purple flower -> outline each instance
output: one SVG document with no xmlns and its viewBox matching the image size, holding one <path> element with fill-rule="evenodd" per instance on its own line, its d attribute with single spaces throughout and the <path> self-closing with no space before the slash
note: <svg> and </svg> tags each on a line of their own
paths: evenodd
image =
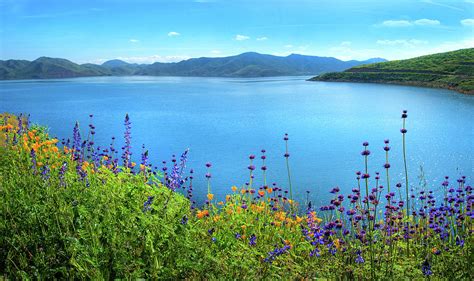
<svg viewBox="0 0 474 281">
<path fill-rule="evenodd" d="M 422 271 L 425 276 L 428 276 L 432 275 L 431 267 L 428 261 L 426 260 L 425 260 L 422 265 Z"/>
<path fill-rule="evenodd" d="M 355 260 L 356 263 L 361 264 L 359 263 L 364 263 L 365 261 L 361 255 L 361 251 L 359 250 L 358 249 L 356 253 L 357 255 L 357 256 Z"/>
<path fill-rule="evenodd" d="M 72 145 L 73 153 L 73 158 L 74 160 L 78 160 L 80 159 L 82 155 L 81 150 L 81 137 L 79 129 L 79 125 L 77 121 L 73 129 L 73 147 Z"/>
<path fill-rule="evenodd" d="M 370 150 L 365 150 L 361 152 L 362 157 L 363 156 L 367 156 L 370 155 Z"/>
<path fill-rule="evenodd" d="M 65 186 L 65 181 L 64 183 L 65 178 L 64 178 L 66 170 L 67 170 L 67 163 L 68 162 L 64 161 L 59 171 L 60 186 Z"/>
<path fill-rule="evenodd" d="M 406 117 L 407 119 L 407 110 L 403 110 L 403 112 L 401 118 L 405 119 Z"/>
<path fill-rule="evenodd" d="M 37 168 L 36 169 L 37 164 L 36 157 L 36 153 L 34 149 L 31 149 L 30 154 L 31 159 L 32 163 L 32 167 L 33 173 L 35 173 Z"/>
<path fill-rule="evenodd" d="M 172 171 L 171 172 L 167 179 L 166 184 L 168 188 L 174 191 L 177 189 L 181 188 L 185 181 L 183 178 L 184 168 L 185 170 L 186 165 L 188 149 L 186 149 L 182 154 L 180 157 L 180 163 L 178 164 L 174 158 Z"/>
<path fill-rule="evenodd" d="M 403 128 L 399 131 L 403 134 L 407 133 L 407 129 Z"/>
<path fill-rule="evenodd" d="M 213 165 L 209 162 L 208 162 L 204 165 L 208 168 L 209 168 Z"/>
<path fill-rule="evenodd" d="M 124 122 L 125 130 L 124 136 L 125 142 L 125 146 L 122 148 L 123 150 L 122 158 L 124 167 L 128 168 L 132 168 L 131 157 L 132 154 L 131 149 L 131 124 L 128 113 L 126 114 Z"/>
<path fill-rule="evenodd" d="M 264 262 L 271 263 L 279 256 L 287 252 L 290 248 L 290 246 L 288 245 L 283 246 L 285 247 L 280 248 L 276 248 L 272 251 L 268 253 L 268 255 L 264 260 Z"/>
<path fill-rule="evenodd" d="M 144 202 L 142 211 L 145 213 L 145 212 L 153 210 L 151 206 L 153 202 L 154 198 L 154 196 L 149 196 L 147 200 L 147 201 Z"/>
<path fill-rule="evenodd" d="M 365 147 L 369 146 L 369 143 L 367 142 L 363 142 L 362 146 L 363 145 Z"/>
<path fill-rule="evenodd" d="M 257 238 L 255 234 L 252 234 L 250 237 L 249 241 L 249 245 L 251 246 L 255 246 L 256 244 L 256 242 Z"/>
</svg>

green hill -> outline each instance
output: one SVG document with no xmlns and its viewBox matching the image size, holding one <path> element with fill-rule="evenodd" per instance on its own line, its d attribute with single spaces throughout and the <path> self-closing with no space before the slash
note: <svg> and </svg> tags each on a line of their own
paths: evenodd
<svg viewBox="0 0 474 281">
<path fill-rule="evenodd" d="M 474 94 L 474 48 L 471 48 L 454 51 L 424 56 L 403 60 L 385 62 L 365 65 L 357 66 L 341 72 L 336 72 L 328 73 L 309 79 L 313 81 L 348 82 L 381 83 L 408 85 L 449 89 L 468 94 Z"/>
<path fill-rule="evenodd" d="M 164 76 L 231 77 L 251 77 L 297 75 L 313 75 L 333 71 L 342 71 L 351 67 L 368 63 L 384 61 L 384 59 L 375 58 L 364 61 L 343 61 L 330 57 L 307 56 L 294 54 L 284 57 L 249 52 L 234 56 L 215 58 L 194 58 L 175 63 L 134 64 L 119 60 L 110 60 L 101 65 L 93 64 L 77 64 L 64 59 L 41 57 L 34 61 L 16 60 L 0 60 L 0 80 L 25 79 L 40 79 L 114 75 L 112 76 L 135 75 Z"/>
</svg>

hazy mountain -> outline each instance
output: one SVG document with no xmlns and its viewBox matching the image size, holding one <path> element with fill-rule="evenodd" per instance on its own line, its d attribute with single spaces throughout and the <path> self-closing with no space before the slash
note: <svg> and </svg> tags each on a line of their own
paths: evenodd
<svg viewBox="0 0 474 281">
<path fill-rule="evenodd" d="M 365 61 L 342 61 L 336 58 L 299 55 L 295 54 L 284 57 L 249 52 L 238 55 L 218 58 L 194 58 L 175 63 L 132 64 L 118 59 L 106 61 L 102 65 L 90 64 L 84 64 L 80 65 L 64 59 L 42 57 L 31 62 L 23 60 L 12 60 L 0 61 L 0 79 L 30 79 L 53 78 L 81 77 L 85 76 L 130 75 L 171 76 L 226 77 L 254 77 L 296 75 L 314 75 L 334 71 L 341 71 L 358 65 L 370 63 L 377 61 L 385 61 L 384 59 L 376 58 Z"/>
<path fill-rule="evenodd" d="M 378 63 L 354 67 L 341 72 L 327 73 L 309 80 L 315 81 L 354 82 L 377 83 L 384 83 L 410 85 L 452 89 L 463 93 L 474 94 L 474 48 L 453 51 L 418 57 L 410 59 Z"/>
</svg>

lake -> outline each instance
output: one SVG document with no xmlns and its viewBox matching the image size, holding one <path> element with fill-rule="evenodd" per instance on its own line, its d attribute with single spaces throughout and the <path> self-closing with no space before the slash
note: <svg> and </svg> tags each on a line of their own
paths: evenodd
<svg viewBox="0 0 474 281">
<path fill-rule="evenodd" d="M 445 90 L 389 85 L 312 82 L 305 81 L 308 77 L 281 77 L 242 79 L 224 78 L 133 77 L 97 77 L 71 79 L 8 81 L 0 82 L 0 112 L 30 113 L 32 122 L 50 127 L 50 134 L 59 138 L 72 137 L 72 130 L 76 120 L 80 122 L 83 136 L 88 132 L 89 114 L 93 114 L 96 128 L 96 143 L 106 147 L 114 135 L 122 142 L 124 114 L 129 113 L 132 123 L 132 142 L 135 160 L 139 163 L 142 143 L 149 150 L 151 161 L 161 168 L 161 160 L 169 160 L 172 154 L 180 155 L 186 148 L 190 148 L 188 167 L 195 170 L 195 197 L 202 202 L 207 191 L 204 174 L 206 161 L 212 163 L 212 189 L 217 198 L 223 199 L 233 185 L 241 186 L 248 181 L 249 154 L 256 154 L 256 185 L 262 184 L 259 155 L 263 147 L 267 152 L 268 180 L 286 189 L 288 185 L 284 155 L 285 149 L 283 138 L 284 132 L 289 134 L 290 163 L 295 197 L 304 201 L 308 189 L 312 200 L 317 206 L 331 197 L 328 191 L 338 185 L 344 192 L 356 187 L 355 172 L 363 169 L 362 142 L 369 141 L 370 147 L 369 167 L 373 180 L 375 171 L 383 172 L 385 160 L 383 139 L 390 139 L 392 149 L 390 155 L 392 183 L 403 182 L 401 144 L 401 111 L 407 108 L 407 148 L 410 183 L 415 187 L 419 185 L 420 166 L 422 166 L 428 185 L 437 191 L 445 175 L 455 178 L 465 174 L 470 183 L 474 174 L 474 96 L 468 96 Z"/>
</svg>

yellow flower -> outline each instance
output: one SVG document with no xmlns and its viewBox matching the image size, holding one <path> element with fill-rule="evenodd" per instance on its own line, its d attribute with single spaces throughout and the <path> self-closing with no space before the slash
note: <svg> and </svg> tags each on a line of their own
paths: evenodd
<svg viewBox="0 0 474 281">
<path fill-rule="evenodd" d="M 237 189 L 237 187 L 236 186 L 232 186 L 231 188 L 234 193 Z"/>
<path fill-rule="evenodd" d="M 338 249 L 340 249 L 340 243 L 339 239 L 335 239 L 334 242 L 335 247 Z"/>
<path fill-rule="evenodd" d="M 261 190 L 257 192 L 259 193 L 258 194 L 263 197 L 265 194 L 265 192 Z"/>
<path fill-rule="evenodd" d="M 226 195 L 226 201 L 230 201 L 231 200 L 231 196 L 230 195 Z"/>
<path fill-rule="evenodd" d="M 200 219 L 203 218 L 204 216 L 208 216 L 209 215 L 209 211 L 207 210 L 201 210 L 203 211 L 198 211 L 196 216 L 198 216 L 196 217 Z"/>
<path fill-rule="evenodd" d="M 243 194 L 245 194 L 246 190 L 244 189 L 242 189 L 241 192 Z"/>
<path fill-rule="evenodd" d="M 208 195 L 207 193 L 207 197 L 210 202 L 213 198 L 214 196 L 214 195 L 209 193 Z"/>
</svg>

